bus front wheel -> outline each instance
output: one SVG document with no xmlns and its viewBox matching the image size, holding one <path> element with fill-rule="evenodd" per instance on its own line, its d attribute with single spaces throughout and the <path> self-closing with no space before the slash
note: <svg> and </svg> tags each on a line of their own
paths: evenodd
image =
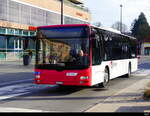
<svg viewBox="0 0 150 116">
<path fill-rule="evenodd" d="M 104 74 L 104 78 L 103 82 L 99 84 L 100 87 L 105 88 L 106 88 L 109 82 L 109 73 L 108 68 L 105 68 Z"/>
</svg>

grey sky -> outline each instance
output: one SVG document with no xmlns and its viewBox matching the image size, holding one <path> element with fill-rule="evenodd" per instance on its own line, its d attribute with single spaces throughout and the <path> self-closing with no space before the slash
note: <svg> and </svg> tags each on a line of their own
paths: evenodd
<svg viewBox="0 0 150 116">
<path fill-rule="evenodd" d="M 92 14 L 92 23 L 95 22 L 101 22 L 103 26 L 110 27 L 117 21 L 120 21 L 120 4 L 124 5 L 123 6 L 123 23 L 127 25 L 130 30 L 131 23 L 132 23 L 135 18 L 136 20 L 142 11 L 146 16 L 147 19 L 150 25 L 150 0 L 83 0 L 85 6 L 89 8 Z"/>
</svg>

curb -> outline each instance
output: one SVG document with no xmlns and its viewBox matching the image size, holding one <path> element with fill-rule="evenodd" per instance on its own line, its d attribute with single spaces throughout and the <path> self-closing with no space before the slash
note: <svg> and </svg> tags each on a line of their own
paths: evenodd
<svg viewBox="0 0 150 116">
<path fill-rule="evenodd" d="M 113 95 L 114 96 L 109 97 L 102 102 L 104 103 L 99 103 L 96 105 L 86 110 L 85 112 L 140 112 L 142 111 L 137 111 L 135 107 L 149 107 L 149 101 L 144 101 L 142 97 L 145 86 L 148 82 L 146 81 L 149 79 L 143 79 L 134 84 L 120 91 Z M 146 109 L 144 110 L 143 111 L 143 112 L 148 111 L 150 111 Z"/>
</svg>

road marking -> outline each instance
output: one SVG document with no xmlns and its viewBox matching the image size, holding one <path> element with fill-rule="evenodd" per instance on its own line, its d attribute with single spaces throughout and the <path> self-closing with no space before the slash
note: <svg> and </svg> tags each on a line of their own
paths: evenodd
<svg viewBox="0 0 150 116">
<path fill-rule="evenodd" d="M 56 85 L 38 85 L 31 83 L 23 83 L 25 84 L 9 85 L 11 86 L 1 87 L 0 90 L 0 100 L 9 99 L 10 98 L 19 96 L 31 93 L 34 91 L 32 90 L 38 90 L 43 89 L 49 87 L 56 87 Z"/>
<path fill-rule="evenodd" d="M 18 85 L 13 85 L 5 87 L 0 88 L 0 100 L 2 100 L 14 97 L 26 94 L 30 93 L 30 90 L 35 86 L 32 84 L 22 84 Z"/>
<path fill-rule="evenodd" d="M 9 82 L 5 82 L 1 84 L 0 85 L 1 86 L 9 85 L 13 84 L 26 82 L 29 81 L 33 81 L 33 79 L 24 79 L 26 80 L 13 81 Z"/>
<path fill-rule="evenodd" d="M 40 110 L 30 109 L 21 108 L 7 107 L 0 107 L 0 112 L 49 112 L 47 111 Z"/>
<path fill-rule="evenodd" d="M 146 112 L 150 113 L 150 110 L 144 110 L 144 112 Z M 146 116 L 149 116 L 150 114 L 148 115 Z"/>
</svg>

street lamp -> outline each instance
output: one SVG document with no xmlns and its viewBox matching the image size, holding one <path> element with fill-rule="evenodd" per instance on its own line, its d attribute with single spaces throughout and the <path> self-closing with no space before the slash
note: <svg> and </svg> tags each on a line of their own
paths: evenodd
<svg viewBox="0 0 150 116">
<path fill-rule="evenodd" d="M 61 0 L 61 24 L 63 24 L 63 13 L 64 7 L 63 9 L 64 5 L 64 0 Z"/>
<path fill-rule="evenodd" d="M 123 5 L 121 3 L 120 8 L 120 32 L 122 32 L 122 9 Z"/>
</svg>

